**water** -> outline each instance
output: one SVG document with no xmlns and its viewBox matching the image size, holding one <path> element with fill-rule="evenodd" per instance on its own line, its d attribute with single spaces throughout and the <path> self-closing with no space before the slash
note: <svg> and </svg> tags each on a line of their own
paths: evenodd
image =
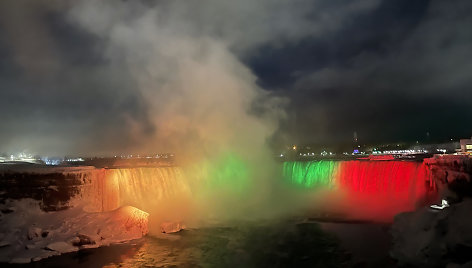
<svg viewBox="0 0 472 268">
<path fill-rule="evenodd" d="M 412 193 L 421 195 L 426 190 L 425 183 L 432 183 L 427 168 L 423 163 L 402 161 L 309 161 L 307 162 L 285 162 L 283 165 L 283 172 L 285 179 L 290 180 L 293 184 L 308 188 L 314 188 L 324 186 L 341 189 L 372 194 L 384 194 L 391 195 Z"/>
<path fill-rule="evenodd" d="M 323 189 L 331 191 L 330 203 L 338 203 L 338 207 L 344 206 L 349 213 L 354 217 L 388 221 L 392 220 L 393 216 L 401 212 L 410 211 L 431 202 L 436 198 L 437 192 L 427 166 L 420 162 L 396 161 L 310 161 L 308 162 L 284 162 L 283 167 L 284 178 L 300 188 L 310 190 Z"/>
<path fill-rule="evenodd" d="M 185 170 L 179 167 L 170 167 L 102 170 L 96 174 L 83 177 L 86 182 L 78 198 L 93 205 L 96 211 L 106 211 L 124 205 L 132 205 L 151 213 L 151 234 L 142 239 L 125 244 L 84 251 L 51 258 L 30 265 L 36 267 L 101 267 L 106 265 L 125 267 L 341 267 L 349 267 L 355 265 L 375 267 L 389 267 L 394 265 L 388 256 L 389 236 L 384 225 L 365 223 L 329 223 L 334 214 L 338 222 L 347 219 L 364 219 L 390 221 L 395 214 L 413 209 L 435 193 L 428 171 L 422 163 L 397 161 L 343 161 L 287 162 L 283 165 L 283 176 L 274 177 L 290 194 L 272 197 L 260 207 L 253 207 L 253 211 L 274 210 L 284 206 L 295 211 L 288 217 L 282 216 L 266 220 L 256 220 L 249 216 L 235 218 L 230 222 L 221 220 L 218 224 L 200 225 L 175 234 L 160 235 L 153 231 L 158 224 L 152 217 L 158 214 L 180 218 L 184 215 L 195 214 L 193 204 L 219 203 L 222 214 L 233 214 L 236 207 L 227 204 L 246 203 L 253 193 L 258 193 L 257 185 L 264 188 L 264 184 L 255 184 L 247 178 L 250 171 L 236 159 L 230 158 L 214 166 Z M 196 215 L 202 219 L 209 219 L 215 207 L 200 207 Z M 287 198 L 308 194 L 317 198 L 299 199 L 304 202 L 303 210 L 296 206 L 301 204 Z M 316 206 L 324 208 L 315 212 L 308 209 Z M 317 223 L 319 219 L 329 221 L 321 224 Z M 207 195 L 217 197 L 214 199 L 205 199 Z"/>
<path fill-rule="evenodd" d="M 163 201 L 165 201 L 179 195 L 190 195 L 191 193 L 189 182 L 184 176 L 180 167 L 157 167 L 153 168 L 133 168 L 111 169 L 98 169 L 93 172 L 76 173 L 75 175 L 84 181 L 80 194 L 75 198 L 77 202 L 83 202 L 87 203 L 90 210 L 96 212 L 113 210 L 125 205 L 130 205 L 145 210 L 161 205 Z"/>
<path fill-rule="evenodd" d="M 215 214 L 220 218 L 230 214 L 226 207 L 232 207 L 231 212 L 235 212 L 239 209 L 240 214 L 244 214 L 248 207 L 254 208 L 260 206 L 259 211 L 274 210 L 283 206 L 286 201 L 297 199 L 286 196 L 284 203 L 279 197 L 287 194 L 302 195 L 311 190 L 314 195 L 323 196 L 315 190 L 327 190 L 331 192 L 328 204 L 351 204 L 351 212 L 360 211 L 359 217 L 390 220 L 397 213 L 412 210 L 431 201 L 437 193 L 428 169 L 423 163 L 402 161 L 331 161 L 285 162 L 279 176 L 264 179 L 249 177 L 250 172 L 243 162 L 230 158 L 212 165 L 206 164 L 190 168 L 170 167 L 114 169 L 79 175 L 85 182 L 81 194 L 77 199 L 88 203 L 92 211 L 109 211 L 124 205 L 130 205 L 153 214 L 168 215 L 180 211 L 180 215 L 174 215 L 172 221 L 197 211 L 198 214 Z M 307 201 L 316 206 L 324 199 Z M 289 183 L 279 187 L 283 181 Z M 288 209 L 294 209 L 289 204 Z M 273 185 L 278 185 L 277 190 Z"/>
<path fill-rule="evenodd" d="M 314 222 L 279 221 L 275 222 L 241 223 L 231 227 L 213 227 L 187 230 L 174 234 L 169 234 L 158 237 L 148 236 L 142 239 L 133 241 L 127 244 L 117 245 L 54 257 L 29 265 L 33 267 L 99 267 L 108 266 L 131 267 L 343 267 L 352 265 L 350 256 L 341 246 L 339 240 L 329 232 L 323 231 L 320 225 Z"/>
</svg>

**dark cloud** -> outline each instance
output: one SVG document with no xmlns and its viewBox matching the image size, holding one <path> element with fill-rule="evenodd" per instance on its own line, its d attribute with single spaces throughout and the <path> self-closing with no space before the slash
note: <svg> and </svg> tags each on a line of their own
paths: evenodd
<svg viewBox="0 0 472 268">
<path fill-rule="evenodd" d="M 465 123 L 471 119 L 470 65 L 472 38 L 470 34 L 472 5 L 466 1 L 383 1 L 379 0 L 349 1 L 308 0 L 220 1 L 23 1 L 1 2 L 0 7 L 0 112 L 2 119 L 0 134 L 0 151 L 27 150 L 49 154 L 84 153 L 108 154 L 122 152 L 171 150 L 194 143 L 199 144 L 198 148 L 226 144 L 244 144 L 241 148 L 252 147 L 244 138 L 260 144 L 274 133 L 280 143 L 305 142 L 324 143 L 343 142 L 350 139 L 354 130 L 366 141 L 418 140 L 428 132 L 437 140 L 470 135 L 472 128 Z"/>
<path fill-rule="evenodd" d="M 129 127 L 126 122 L 130 119 L 141 121 L 144 133 L 153 130 L 147 119 L 146 105 L 139 93 L 133 90 L 134 86 L 126 69 L 121 66 L 111 66 L 102 55 L 101 42 L 94 36 L 71 24 L 63 14 L 63 7 L 48 6 L 44 3 L 39 6 L 28 1 L 20 1 L 12 6 L 3 2 L 3 14 L 14 13 L 1 19 L 0 53 L 4 55 L 0 69 L 0 93 L 2 121 L 0 136 L 2 150 L 12 152 L 25 150 L 50 154 L 83 153 L 90 151 L 97 153 L 119 151 L 133 145 L 134 141 L 128 132 Z M 117 144 L 121 145 L 116 149 Z"/>
<path fill-rule="evenodd" d="M 401 43 L 411 30 L 421 21 L 428 6 L 429 0 L 415 1 L 384 1 L 369 13 L 354 14 L 338 30 L 326 33 L 322 36 L 309 36 L 297 42 L 274 47 L 270 42 L 259 48 L 255 54 L 246 60 L 251 67 L 258 76 L 266 88 L 279 89 L 289 88 L 298 79 L 316 70 L 331 67 L 338 68 L 349 67 L 355 57 L 365 53 L 377 53 L 380 57 L 391 47 Z"/>
<path fill-rule="evenodd" d="M 465 1 L 450 3 L 442 1 L 424 1 L 421 6 L 406 4 L 399 2 L 381 5 L 365 18 L 360 17 L 358 26 L 347 27 L 350 31 L 342 30 L 339 34 L 343 37 L 344 43 L 336 36 L 327 40 L 309 40 L 317 49 L 303 49 L 309 59 L 289 71 L 283 72 L 289 75 L 286 91 L 280 94 L 291 97 L 295 116 L 299 125 L 291 128 L 284 127 L 290 137 L 297 137 L 300 142 L 321 141 L 328 143 L 347 141 L 352 137 L 352 133 L 357 130 L 363 142 L 402 141 L 425 141 L 426 133 L 430 132 L 430 141 L 442 141 L 470 136 L 472 129 L 466 122 L 470 122 L 472 114 L 468 108 L 472 103 L 470 90 L 471 78 L 468 74 L 471 70 L 471 65 L 465 60 L 472 56 L 469 48 L 472 44 L 471 37 L 467 30 L 472 26 L 468 11 L 472 10 L 472 5 Z M 284 51 L 285 58 L 292 53 Z M 302 56 L 294 59 L 297 64 Z M 312 58 L 314 63 L 306 64 Z M 283 61 L 290 62 L 290 58 Z"/>
</svg>

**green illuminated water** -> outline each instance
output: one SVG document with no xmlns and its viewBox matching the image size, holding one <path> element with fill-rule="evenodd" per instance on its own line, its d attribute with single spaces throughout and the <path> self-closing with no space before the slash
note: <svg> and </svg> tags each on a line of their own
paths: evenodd
<svg viewBox="0 0 472 268">
<path fill-rule="evenodd" d="M 228 152 L 206 158 L 193 166 L 185 167 L 184 171 L 192 192 L 192 197 L 190 203 L 194 207 L 193 211 L 198 214 L 204 215 L 208 218 L 224 221 L 244 213 L 249 206 L 247 202 L 241 202 L 241 200 L 248 200 L 256 189 L 253 178 L 253 165 L 236 153 Z"/>
<path fill-rule="evenodd" d="M 292 161 L 294 162 L 284 162 L 283 167 L 283 173 L 285 178 L 295 184 L 305 188 L 328 187 L 333 186 L 333 178 L 338 166 L 338 163 L 334 161 L 322 161 L 298 162 Z"/>
<path fill-rule="evenodd" d="M 224 154 L 206 165 L 206 169 L 208 178 L 208 183 L 211 187 L 222 188 L 229 188 L 237 191 L 244 190 L 248 188 L 249 180 L 249 170 L 248 166 L 241 158 L 234 154 Z"/>
</svg>

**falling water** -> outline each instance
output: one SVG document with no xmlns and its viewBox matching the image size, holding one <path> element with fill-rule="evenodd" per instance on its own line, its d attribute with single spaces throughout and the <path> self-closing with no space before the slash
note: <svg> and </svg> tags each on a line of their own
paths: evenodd
<svg viewBox="0 0 472 268">
<path fill-rule="evenodd" d="M 289 179 L 292 183 L 298 185 L 308 188 L 324 186 L 328 186 L 329 187 L 333 185 L 333 180 L 335 176 L 335 172 L 337 171 L 339 162 L 331 161 L 311 161 L 307 162 L 285 162 L 283 169 L 284 177 Z"/>
<path fill-rule="evenodd" d="M 337 198 L 337 203 L 347 208 L 357 216 L 379 219 L 391 219 L 396 213 L 413 210 L 418 206 L 433 199 L 436 193 L 427 168 L 423 163 L 402 161 L 312 161 L 310 162 L 285 162 L 283 167 L 284 177 L 294 185 L 309 189 L 324 189 L 329 188 Z"/>
<path fill-rule="evenodd" d="M 277 192 L 266 203 L 251 203 L 255 196 L 268 200 L 267 196 L 261 197 L 262 189 L 270 186 L 255 183 L 250 169 L 236 158 L 229 156 L 219 163 L 205 164 L 188 168 L 176 167 L 133 168 L 115 169 L 100 169 L 76 175 L 84 182 L 78 200 L 86 203 L 89 211 L 109 211 L 125 205 L 130 205 L 159 216 L 159 220 L 188 220 L 197 214 L 202 218 L 214 216 L 220 218 L 238 211 L 245 214 L 248 207 L 257 212 L 275 210 L 285 205 L 291 209 L 296 209 L 297 190 L 302 195 L 311 189 L 324 190 L 331 193 L 329 200 L 309 201 L 303 200 L 304 204 L 311 202 L 313 206 L 321 204 L 327 209 L 334 209 L 338 207 L 346 207 L 359 217 L 380 218 L 390 218 L 399 212 L 412 210 L 432 195 L 431 182 L 427 167 L 421 163 L 397 161 L 331 161 L 287 162 L 283 163 L 283 177 L 290 183 L 284 187 L 293 195 L 286 195 L 282 199 L 283 192 Z M 312 191 L 314 195 L 324 198 L 318 191 Z M 273 185 L 281 179 L 273 177 Z"/>
</svg>

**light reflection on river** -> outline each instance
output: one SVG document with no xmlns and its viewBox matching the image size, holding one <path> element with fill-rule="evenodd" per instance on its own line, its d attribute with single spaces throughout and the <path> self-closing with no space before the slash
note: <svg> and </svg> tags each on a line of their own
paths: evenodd
<svg viewBox="0 0 472 268">
<path fill-rule="evenodd" d="M 240 224 L 234 227 L 218 227 L 186 230 L 175 234 L 168 234 L 157 237 L 148 237 L 125 244 L 82 251 L 48 259 L 32 264 L 33 267 L 101 267 L 105 266 L 116 267 L 256 267 L 343 267 L 348 266 L 348 255 L 341 249 L 335 236 L 322 230 L 318 223 L 310 222 L 297 222 L 286 221 L 276 223 Z"/>
</svg>

